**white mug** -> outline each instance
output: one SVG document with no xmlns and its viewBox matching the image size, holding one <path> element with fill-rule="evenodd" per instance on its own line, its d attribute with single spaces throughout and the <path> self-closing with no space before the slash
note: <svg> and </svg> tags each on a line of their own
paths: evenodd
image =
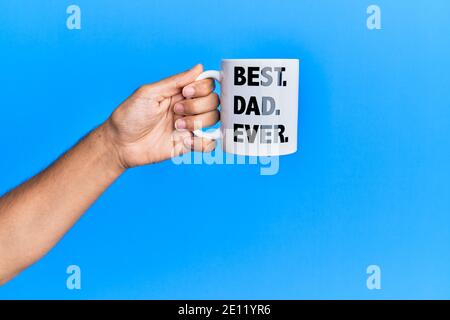
<svg viewBox="0 0 450 320">
<path fill-rule="evenodd" d="M 193 131 L 196 136 L 214 139 L 222 138 L 222 149 L 228 153 L 252 156 L 274 156 L 290 154 L 297 151 L 298 96 L 299 78 L 299 59 L 223 59 L 221 65 L 221 71 L 212 70 L 203 72 L 197 79 L 213 78 L 221 84 L 220 102 L 221 106 L 220 116 L 221 120 L 221 127 L 212 132 L 205 132 L 201 130 Z"/>
</svg>

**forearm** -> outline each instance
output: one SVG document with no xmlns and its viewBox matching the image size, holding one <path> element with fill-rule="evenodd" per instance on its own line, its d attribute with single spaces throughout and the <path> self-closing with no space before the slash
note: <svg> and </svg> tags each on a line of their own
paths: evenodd
<svg viewBox="0 0 450 320">
<path fill-rule="evenodd" d="M 7 280 L 46 254 L 114 180 L 124 171 L 117 158 L 114 148 L 109 142 L 105 126 L 101 126 L 87 136 L 52 165 L 41 173 L 0 198 L 0 282 Z"/>
</svg>

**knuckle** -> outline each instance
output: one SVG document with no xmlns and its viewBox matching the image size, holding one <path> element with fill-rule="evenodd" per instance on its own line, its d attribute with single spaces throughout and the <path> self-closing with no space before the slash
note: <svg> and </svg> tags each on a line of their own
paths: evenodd
<svg viewBox="0 0 450 320">
<path fill-rule="evenodd" d="M 210 100 L 211 98 L 211 101 L 213 104 L 218 105 L 219 103 L 219 97 L 217 93 L 213 92 L 211 94 Z"/>
<path fill-rule="evenodd" d="M 147 91 L 151 90 L 152 86 L 151 84 L 144 84 L 142 85 L 138 88 L 139 93 L 140 92 L 149 92 Z"/>
<path fill-rule="evenodd" d="M 216 123 L 220 118 L 220 114 L 218 110 L 215 110 L 214 113 L 214 117 Z"/>
<path fill-rule="evenodd" d="M 218 120 L 218 112 L 214 111 L 210 112 L 209 112 L 205 118 L 206 118 L 205 121 L 206 122 L 208 126 L 215 124 Z"/>
<path fill-rule="evenodd" d="M 189 118 L 190 127 L 194 130 L 203 128 L 203 120 L 198 117 L 194 117 L 190 119 Z"/>
<path fill-rule="evenodd" d="M 147 89 L 146 88 L 147 85 L 142 85 L 138 87 L 135 91 L 136 94 L 141 94 L 145 93 Z"/>
<path fill-rule="evenodd" d="M 193 100 L 189 101 L 189 106 L 186 110 L 192 114 L 195 114 L 201 112 L 202 108 L 202 101 L 198 99 L 191 99 Z"/>
<path fill-rule="evenodd" d="M 204 79 L 204 80 L 199 82 L 198 84 L 198 88 L 199 92 L 205 94 L 211 92 L 214 88 L 214 83 L 212 79 Z"/>
<path fill-rule="evenodd" d="M 190 117 L 185 117 L 186 127 L 191 130 L 196 128 L 194 128 L 195 123 L 194 119 L 193 119 Z"/>
<path fill-rule="evenodd" d="M 215 81 L 212 79 L 208 79 L 208 80 L 207 84 L 209 89 L 212 90 L 216 89 L 215 88 Z"/>
<path fill-rule="evenodd" d="M 182 104 L 185 110 L 185 112 L 189 113 L 190 112 L 195 108 L 195 100 L 193 99 L 189 99 L 191 100 L 186 100 L 182 102 Z"/>
</svg>

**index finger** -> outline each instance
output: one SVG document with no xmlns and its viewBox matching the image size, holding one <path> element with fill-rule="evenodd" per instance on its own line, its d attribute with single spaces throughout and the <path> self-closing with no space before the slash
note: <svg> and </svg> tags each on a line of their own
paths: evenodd
<svg viewBox="0 0 450 320">
<path fill-rule="evenodd" d="M 206 79 L 195 81 L 191 83 L 183 88 L 182 93 L 185 98 L 194 98 L 208 96 L 215 88 L 215 83 L 213 79 L 207 78 L 209 79 Z"/>
</svg>

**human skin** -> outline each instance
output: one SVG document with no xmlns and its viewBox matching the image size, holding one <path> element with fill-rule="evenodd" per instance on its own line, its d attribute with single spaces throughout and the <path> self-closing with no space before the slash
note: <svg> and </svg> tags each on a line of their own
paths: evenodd
<svg viewBox="0 0 450 320">
<path fill-rule="evenodd" d="M 142 86 L 120 105 L 105 122 L 91 132 L 76 145 L 46 169 L 1 197 L 0 202 L 0 284 L 5 283 L 46 254 L 74 224 L 99 196 L 122 174 L 129 168 L 162 161 L 193 150 L 207 152 L 215 149 L 215 142 L 193 136 L 192 130 L 213 125 L 219 120 L 218 105 L 218 97 L 214 92 L 214 82 L 209 79 L 194 81 L 203 70 L 203 65 L 196 65 L 192 69 L 154 83 Z"/>
</svg>

